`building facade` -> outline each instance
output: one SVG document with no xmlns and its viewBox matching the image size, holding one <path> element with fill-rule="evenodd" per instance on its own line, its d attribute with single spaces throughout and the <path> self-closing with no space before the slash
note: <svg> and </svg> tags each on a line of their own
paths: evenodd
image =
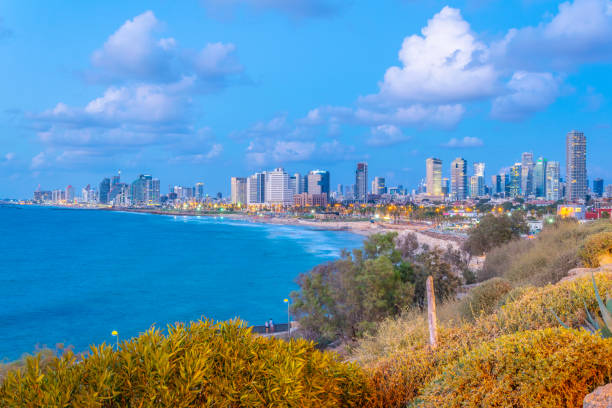
<svg viewBox="0 0 612 408">
<path fill-rule="evenodd" d="M 277 168 L 272 171 L 266 172 L 265 185 L 265 203 L 271 205 L 283 205 L 288 206 L 293 205 L 293 193 L 289 188 L 289 174 L 282 168 Z"/>
<path fill-rule="evenodd" d="M 426 161 L 426 191 L 427 195 L 432 196 L 439 196 L 443 195 L 442 188 L 442 160 L 437 158 L 428 158 Z"/>
<path fill-rule="evenodd" d="M 231 200 L 232 204 L 239 205 L 247 205 L 247 179 L 243 177 L 231 177 Z"/>
<path fill-rule="evenodd" d="M 361 202 L 366 202 L 367 198 L 368 172 L 368 166 L 366 162 L 362 162 L 357 164 L 355 183 L 354 200 Z"/>
<path fill-rule="evenodd" d="M 552 201 L 557 201 L 561 199 L 562 195 L 561 187 L 560 182 L 560 163 L 556 161 L 548 161 L 546 167 L 546 199 Z"/>
<path fill-rule="evenodd" d="M 468 188 L 467 173 L 467 161 L 462 158 L 456 158 L 451 164 L 451 195 L 453 199 L 458 201 L 465 200 L 467 197 Z"/>
<path fill-rule="evenodd" d="M 546 184 L 547 176 L 546 172 L 547 164 L 547 160 L 541 157 L 540 156 L 534 166 L 533 175 L 533 192 L 536 198 L 546 198 Z"/>
<path fill-rule="evenodd" d="M 521 163 L 521 177 L 520 190 L 519 195 L 523 194 L 522 195 L 526 197 L 533 194 L 533 172 L 534 166 L 533 153 L 526 152 L 522 154 Z"/>
<path fill-rule="evenodd" d="M 247 205 L 262 204 L 265 202 L 265 173 L 255 173 L 247 178 Z"/>
<path fill-rule="evenodd" d="M 308 173 L 307 180 L 307 186 L 306 191 L 301 192 L 307 192 L 310 194 L 324 194 L 329 198 L 330 188 L 330 172 L 323 170 L 313 170 Z"/>
<path fill-rule="evenodd" d="M 587 180 L 586 157 L 586 138 L 584 133 L 573 130 L 567 133 L 566 138 L 566 199 L 570 202 L 576 202 L 585 200 L 588 188 Z"/>
</svg>

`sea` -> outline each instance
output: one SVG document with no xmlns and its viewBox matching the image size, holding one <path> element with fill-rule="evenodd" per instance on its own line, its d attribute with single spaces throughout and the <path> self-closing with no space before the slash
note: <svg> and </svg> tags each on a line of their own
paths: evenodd
<svg viewBox="0 0 612 408">
<path fill-rule="evenodd" d="M 283 300 L 297 287 L 296 278 L 318 264 L 337 259 L 343 248 L 352 249 L 361 246 L 364 237 L 341 231 L 326 231 L 297 226 L 277 225 L 234 220 L 220 217 L 172 216 L 110 211 L 29 206 L 0 206 L 0 360 L 9 361 L 44 347 L 55 348 L 58 343 L 72 346 L 76 352 L 87 351 L 89 344 L 114 343 L 111 332 L 116 330 L 120 340 L 135 336 L 153 326 L 164 329 L 171 323 L 194 321 L 204 317 L 216 320 L 240 318 L 250 325 L 259 325 L 270 319 L 279 322 L 287 321 L 287 307 Z"/>
</svg>

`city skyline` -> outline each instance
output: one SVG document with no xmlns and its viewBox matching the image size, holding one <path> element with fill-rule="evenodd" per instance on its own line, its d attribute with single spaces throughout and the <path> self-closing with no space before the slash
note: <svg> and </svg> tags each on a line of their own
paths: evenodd
<svg viewBox="0 0 612 408">
<path fill-rule="evenodd" d="M 369 174 L 384 178 L 386 186 L 416 186 L 424 176 L 422 163 L 432 155 L 447 164 L 461 156 L 470 164 L 485 160 L 489 176 L 520 160 L 522 152 L 534 152 L 533 163 L 540 157 L 561 162 L 560 174 L 566 175 L 565 146 L 559 142 L 572 129 L 578 129 L 589 138 L 588 178 L 612 180 L 612 169 L 606 158 L 612 134 L 609 69 L 612 58 L 612 17 L 607 0 L 480 2 L 473 1 L 389 2 L 298 2 L 283 6 L 279 2 L 235 1 L 229 7 L 213 1 L 189 1 L 170 6 L 161 1 L 106 2 L 104 8 L 89 4 L 57 5 L 8 1 L 0 5 L 0 53 L 12 56 L 5 62 L 0 99 L 0 179 L 0 197 L 27 199 L 39 184 L 44 189 L 92 184 L 119 168 L 130 181 L 142 174 L 156 174 L 165 184 L 190 185 L 203 181 L 209 194 L 229 195 L 228 177 L 284 166 L 302 174 L 319 167 L 331 171 L 333 184 L 353 184 L 355 162 L 368 162 Z M 39 25 L 37 15 L 45 15 L 47 24 Z"/>
</svg>

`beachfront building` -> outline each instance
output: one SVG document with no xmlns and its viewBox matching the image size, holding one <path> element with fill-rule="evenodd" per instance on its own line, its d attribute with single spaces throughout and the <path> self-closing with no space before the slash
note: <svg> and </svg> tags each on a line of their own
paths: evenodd
<svg viewBox="0 0 612 408">
<path fill-rule="evenodd" d="M 265 179 L 266 177 L 265 172 L 260 172 L 252 175 L 247 178 L 247 185 L 246 190 L 247 198 L 247 205 L 262 204 L 265 202 Z"/>
<path fill-rule="evenodd" d="M 307 180 L 307 188 L 305 192 L 312 194 L 324 194 L 329 198 L 330 188 L 330 175 L 329 171 L 321 170 L 313 170 L 308 173 Z"/>
<path fill-rule="evenodd" d="M 151 175 L 145 175 L 141 174 L 131 185 L 131 195 L 130 200 L 133 205 L 150 205 L 159 203 L 160 199 L 160 183 L 159 179 L 153 179 Z"/>
<path fill-rule="evenodd" d="M 231 177 L 231 200 L 232 204 L 243 205 L 247 204 L 247 179 L 242 177 Z"/>
<path fill-rule="evenodd" d="M 328 203 L 328 199 L 327 194 L 323 193 L 318 194 L 302 193 L 293 196 L 295 206 L 303 207 L 308 206 L 314 206 L 325 207 Z"/>
<path fill-rule="evenodd" d="M 289 206 L 293 205 L 293 193 L 289 188 L 289 174 L 282 168 L 277 168 L 273 170 L 265 173 L 265 203 L 269 205 L 280 205 Z"/>
</svg>

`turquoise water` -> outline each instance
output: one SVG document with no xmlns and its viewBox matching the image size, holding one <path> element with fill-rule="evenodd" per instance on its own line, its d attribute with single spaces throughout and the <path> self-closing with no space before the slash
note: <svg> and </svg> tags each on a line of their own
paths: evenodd
<svg viewBox="0 0 612 408">
<path fill-rule="evenodd" d="M 154 325 L 161 327 L 173 322 L 196 320 L 202 316 L 223 320 L 238 316 L 252 324 L 261 324 L 271 317 L 277 322 L 286 322 L 286 306 L 283 301 L 296 286 L 295 277 L 320 263 L 337 258 L 342 248 L 354 248 L 362 245 L 362 237 L 344 232 L 319 231 L 300 227 L 270 225 L 202 217 L 185 217 L 39 207 L 16 207 L 0 206 L 0 358 L 14 359 L 40 345 L 55 346 L 58 342 L 73 345 L 76 351 L 86 350 L 89 344 L 115 341 L 109 333 L 117 329 L 121 338 L 132 337 Z"/>
</svg>

